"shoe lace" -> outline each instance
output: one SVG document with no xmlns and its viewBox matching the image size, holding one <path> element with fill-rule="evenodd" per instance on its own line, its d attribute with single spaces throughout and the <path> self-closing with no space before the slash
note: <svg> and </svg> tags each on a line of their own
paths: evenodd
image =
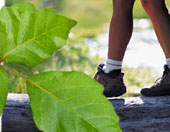
<svg viewBox="0 0 170 132">
<path fill-rule="evenodd" d="M 162 77 L 158 78 L 155 82 L 155 85 L 153 86 L 161 86 L 162 83 L 166 77 L 169 70 L 169 68 L 165 65 L 164 69 L 165 69 L 163 73 Z"/>
<path fill-rule="evenodd" d="M 161 78 L 158 78 L 155 82 L 154 86 L 160 86 L 163 79 L 163 77 L 159 77 Z"/>
</svg>

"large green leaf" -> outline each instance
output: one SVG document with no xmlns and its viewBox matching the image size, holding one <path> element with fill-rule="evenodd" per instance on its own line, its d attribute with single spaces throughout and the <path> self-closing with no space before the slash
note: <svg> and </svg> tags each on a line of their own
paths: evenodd
<svg viewBox="0 0 170 132">
<path fill-rule="evenodd" d="M 0 116 L 2 112 L 6 103 L 7 96 L 8 92 L 9 84 L 9 80 L 8 75 L 5 70 L 1 65 L 0 68 Z"/>
<path fill-rule="evenodd" d="M 68 37 L 68 34 L 70 30 L 76 23 L 76 22 L 63 16 L 57 15 L 53 9 L 47 9 L 35 10 L 32 4 L 24 3 L 19 3 L 9 7 L 3 7 L 0 12 L 0 58 L 3 62 L 12 63 L 22 63 L 26 64 L 30 66 L 34 66 L 41 63 L 42 62 L 47 58 L 53 54 L 56 50 L 60 48 L 65 44 Z"/>
<path fill-rule="evenodd" d="M 30 80 L 27 80 L 28 93 L 30 97 L 30 101 L 33 114 L 35 122 L 39 129 L 45 132 L 119 132 L 121 131 L 118 125 L 119 119 L 115 112 L 113 107 L 110 103 L 102 94 L 103 87 L 99 84 L 86 75 L 82 73 L 78 72 L 46 72 L 30 77 Z"/>
</svg>

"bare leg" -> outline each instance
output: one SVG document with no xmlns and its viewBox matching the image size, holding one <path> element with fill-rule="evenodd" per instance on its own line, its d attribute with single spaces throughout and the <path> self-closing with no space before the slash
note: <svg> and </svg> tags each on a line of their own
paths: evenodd
<svg viewBox="0 0 170 132">
<path fill-rule="evenodd" d="M 170 16 L 168 13 L 168 11 L 165 4 L 165 0 L 141 0 L 143 6 L 146 11 L 151 19 L 152 22 L 157 36 L 160 43 L 164 51 L 166 58 L 170 58 Z M 164 68 L 165 68 L 162 78 L 155 84 L 151 87 L 142 89 L 141 92 L 144 96 L 161 96 L 170 95 L 170 85 L 169 81 L 170 75 L 170 71 L 169 66 L 166 65 Z"/>
<path fill-rule="evenodd" d="M 170 14 L 169 16 L 168 11 L 165 4 L 165 0 L 141 0 L 141 2 L 145 10 L 148 14 L 151 19 L 152 22 L 157 36 L 162 48 L 163 48 L 166 58 L 170 58 Z"/>
<path fill-rule="evenodd" d="M 126 49 L 132 34 L 133 24 L 133 11 L 132 11 L 135 0 L 113 0 L 113 3 L 114 11 L 110 25 L 109 40 L 109 44 L 108 57 L 109 59 L 120 60 L 120 61 L 123 59 L 124 55 Z"/>
</svg>

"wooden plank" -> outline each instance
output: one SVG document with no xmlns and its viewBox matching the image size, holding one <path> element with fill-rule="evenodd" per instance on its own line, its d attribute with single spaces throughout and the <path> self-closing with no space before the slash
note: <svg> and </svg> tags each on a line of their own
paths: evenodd
<svg viewBox="0 0 170 132">
<path fill-rule="evenodd" d="M 115 108 L 115 110 L 120 117 L 120 122 L 119 124 L 122 129 L 123 132 L 145 132 L 143 131 L 150 132 L 169 132 L 170 130 L 170 96 L 165 96 L 167 97 L 155 97 L 151 98 L 143 97 L 118 98 L 114 99 L 109 99 Z M 28 95 L 24 94 L 9 94 L 7 103 L 2 116 L 2 132 L 38 132 L 38 130 L 35 125 L 33 120 L 32 115 L 30 108 Z"/>
</svg>

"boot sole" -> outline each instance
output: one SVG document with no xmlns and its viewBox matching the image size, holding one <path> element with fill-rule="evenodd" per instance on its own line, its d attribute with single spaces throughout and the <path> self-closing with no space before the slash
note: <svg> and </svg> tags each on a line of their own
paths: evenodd
<svg viewBox="0 0 170 132">
<path fill-rule="evenodd" d="M 107 97 L 118 97 L 126 93 L 126 87 L 122 87 L 118 88 L 115 88 L 119 90 L 115 91 L 109 91 L 107 92 L 103 91 L 103 94 Z"/>
</svg>

